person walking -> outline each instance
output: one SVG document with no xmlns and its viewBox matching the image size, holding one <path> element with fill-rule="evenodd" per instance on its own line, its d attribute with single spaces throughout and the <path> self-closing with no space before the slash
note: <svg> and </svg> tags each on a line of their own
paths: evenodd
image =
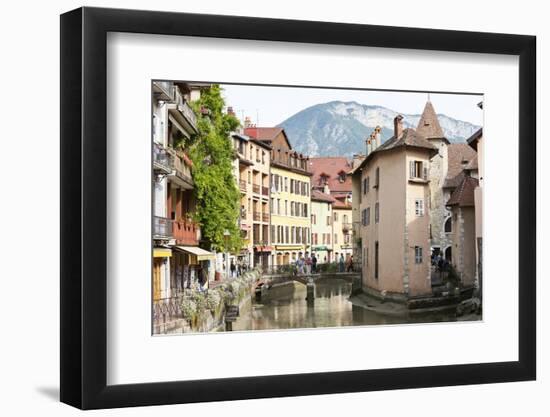
<svg viewBox="0 0 550 417">
<path fill-rule="evenodd" d="M 306 266 L 306 273 L 307 275 L 311 275 L 312 265 L 312 260 L 306 252 L 305 264 Z"/>
<path fill-rule="evenodd" d="M 315 273 L 317 272 L 317 259 L 314 253 L 312 256 L 312 272 Z"/>
<path fill-rule="evenodd" d="M 235 264 L 233 260 L 231 260 L 230 268 L 231 276 L 233 279 L 236 275 L 236 268 Z"/>
<path fill-rule="evenodd" d="M 353 272 L 353 257 L 354 256 L 350 255 L 347 260 L 347 266 L 346 271 L 349 272 Z"/>
<path fill-rule="evenodd" d="M 344 258 L 343 254 L 340 254 L 339 263 L 339 272 L 344 272 L 345 268 Z"/>
</svg>

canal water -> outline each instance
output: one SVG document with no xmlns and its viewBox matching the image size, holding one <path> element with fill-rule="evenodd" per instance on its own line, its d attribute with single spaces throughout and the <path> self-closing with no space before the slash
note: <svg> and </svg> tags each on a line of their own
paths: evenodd
<svg viewBox="0 0 550 417">
<path fill-rule="evenodd" d="M 447 313 L 430 314 L 417 317 L 407 317 L 391 315 L 383 315 L 353 304 L 349 299 L 351 292 L 351 283 L 337 278 L 317 279 L 315 283 L 315 298 L 313 302 L 306 300 L 306 286 L 300 283 L 292 282 L 272 287 L 259 301 L 253 297 L 251 302 L 241 308 L 240 315 L 232 325 L 233 331 L 265 330 L 272 329 L 289 329 L 367 325 L 452 321 L 457 321 L 454 316 Z"/>
</svg>

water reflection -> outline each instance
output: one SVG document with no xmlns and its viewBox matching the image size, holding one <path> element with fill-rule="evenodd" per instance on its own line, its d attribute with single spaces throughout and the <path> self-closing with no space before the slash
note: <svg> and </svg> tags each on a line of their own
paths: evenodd
<svg viewBox="0 0 550 417">
<path fill-rule="evenodd" d="M 382 315 L 359 306 L 353 305 L 349 298 L 351 291 L 351 283 L 344 280 L 331 278 L 317 280 L 315 284 L 315 299 L 311 301 L 306 300 L 306 286 L 299 283 L 292 282 L 271 288 L 260 300 L 253 299 L 251 304 L 241 310 L 239 318 L 233 324 L 233 331 L 305 328 L 332 327 L 363 325 L 455 321 L 455 316 L 441 313 L 412 317 Z"/>
</svg>

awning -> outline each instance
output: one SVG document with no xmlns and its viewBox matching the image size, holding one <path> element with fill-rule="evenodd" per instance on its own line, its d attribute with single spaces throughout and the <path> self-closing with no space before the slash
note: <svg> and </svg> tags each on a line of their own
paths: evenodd
<svg viewBox="0 0 550 417">
<path fill-rule="evenodd" d="M 215 258 L 215 254 L 212 253 L 201 248 L 193 246 L 173 246 L 173 249 L 175 249 L 185 253 L 193 255 L 197 257 L 197 261 L 212 260 L 216 259 Z"/>
<path fill-rule="evenodd" d="M 313 246 L 312 250 L 313 249 L 315 251 L 326 251 L 330 249 L 326 247 L 328 246 Z"/>
<path fill-rule="evenodd" d="M 300 245 L 301 246 L 285 246 L 277 245 L 276 248 L 278 250 L 282 250 L 284 251 L 289 250 L 304 250 L 304 247 Z"/>
<path fill-rule="evenodd" d="M 164 248 L 154 248 L 153 251 L 153 257 L 157 258 L 170 257 L 172 256 L 172 252 L 170 249 Z"/>
<path fill-rule="evenodd" d="M 258 245 L 254 247 L 254 250 L 260 252 L 271 252 L 273 249 L 273 247 L 269 246 L 264 246 Z"/>
</svg>

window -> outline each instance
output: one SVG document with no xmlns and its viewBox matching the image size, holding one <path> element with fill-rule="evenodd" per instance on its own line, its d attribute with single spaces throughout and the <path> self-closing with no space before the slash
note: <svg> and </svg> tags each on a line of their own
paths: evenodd
<svg viewBox="0 0 550 417">
<path fill-rule="evenodd" d="M 420 264 L 423 262 L 422 249 L 424 248 L 417 246 L 415 246 L 415 262 L 416 264 Z"/>
<path fill-rule="evenodd" d="M 331 215 L 327 216 L 327 223 L 325 224 L 330 225 L 331 223 L 331 216 L 329 216 Z"/>
<path fill-rule="evenodd" d="M 338 236 L 335 232 L 334 237 L 334 243 L 337 244 L 338 244 Z"/>
<path fill-rule="evenodd" d="M 285 216 L 289 215 L 288 214 L 288 200 L 285 200 Z"/>
<path fill-rule="evenodd" d="M 287 192 L 288 192 L 288 179 L 286 176 L 284 179 L 284 191 Z"/>
<path fill-rule="evenodd" d="M 303 206 L 303 217 L 308 217 L 308 206 L 309 205 L 305 204 Z"/>
<path fill-rule="evenodd" d="M 265 164 L 265 153 L 266 152 L 262 151 L 262 164 Z"/>
<path fill-rule="evenodd" d="M 331 244 L 331 234 L 329 233 L 325 234 L 327 235 L 327 244 Z"/>
<path fill-rule="evenodd" d="M 381 168 L 377 167 L 375 173 L 375 183 L 373 187 L 375 188 L 379 188 L 380 178 L 380 169 Z"/>
<path fill-rule="evenodd" d="M 338 221 L 338 213 L 336 212 L 334 212 L 334 221 Z"/>
<path fill-rule="evenodd" d="M 424 200 L 422 199 L 416 199 L 415 202 L 415 215 L 421 217 L 419 216 L 424 216 Z"/>
<path fill-rule="evenodd" d="M 294 216 L 295 214 L 295 204 L 292 200 L 291 205 L 291 216 Z"/>
<path fill-rule="evenodd" d="M 380 216 L 379 209 L 379 204 L 378 201 L 375 205 L 375 223 L 379 223 Z"/>
<path fill-rule="evenodd" d="M 369 225 L 370 223 L 370 207 L 363 209 L 362 214 L 362 225 L 365 226 Z"/>
<path fill-rule="evenodd" d="M 422 179 L 427 180 L 427 167 L 424 166 L 424 162 L 422 161 L 418 161 L 414 160 L 416 161 L 411 161 L 409 162 L 410 168 L 410 178 L 413 179 Z"/>
<path fill-rule="evenodd" d="M 338 178 L 340 183 L 341 183 L 345 182 L 346 178 L 346 174 L 345 171 L 340 171 L 338 174 Z"/>
<path fill-rule="evenodd" d="M 275 238 L 276 233 L 275 228 L 276 227 L 272 225 L 271 228 L 271 240 L 273 241 Z"/>
<path fill-rule="evenodd" d="M 367 194 L 369 190 L 369 177 L 367 177 L 363 179 L 363 194 Z"/>
<path fill-rule="evenodd" d="M 311 224 L 314 225 L 316 224 L 316 216 L 317 215 L 313 214 L 311 216 Z"/>
<path fill-rule="evenodd" d="M 375 256 L 374 263 L 375 261 L 374 270 L 374 278 L 377 279 L 378 279 L 379 275 L 379 242 L 377 241 L 375 241 L 375 251 L 374 258 Z"/>
<path fill-rule="evenodd" d="M 446 221 L 445 220 L 444 229 L 445 233 L 451 233 L 452 231 L 452 217 L 448 217 Z"/>
<path fill-rule="evenodd" d="M 343 223 L 348 223 L 348 217 L 347 215 L 343 215 Z"/>
<path fill-rule="evenodd" d="M 294 191 L 294 179 L 291 179 L 290 182 L 290 192 L 293 193 Z"/>
<path fill-rule="evenodd" d="M 295 243 L 295 228 L 293 225 L 291 228 L 291 242 L 289 243 Z"/>
</svg>

